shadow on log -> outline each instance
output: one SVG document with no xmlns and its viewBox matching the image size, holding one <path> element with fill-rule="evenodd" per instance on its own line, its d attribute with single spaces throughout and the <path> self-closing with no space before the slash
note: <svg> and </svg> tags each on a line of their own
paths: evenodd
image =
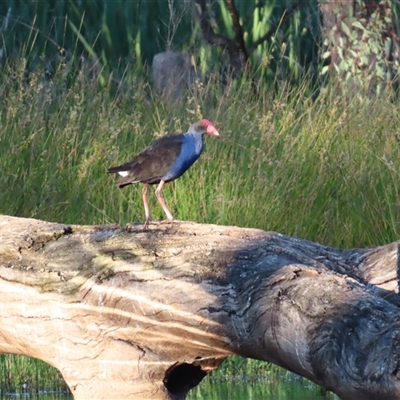
<svg viewBox="0 0 400 400">
<path fill-rule="evenodd" d="M 152 226 L 145 232 L 139 224 L 126 229 L 116 226 L 72 226 L 0 215 L 0 352 L 21 354 L 41 359 L 60 370 L 76 399 L 184 399 L 189 391 L 231 354 L 272 362 L 309 379 L 339 395 L 343 399 L 400 399 L 400 312 L 398 308 L 397 283 L 398 243 L 370 249 L 340 250 L 272 232 L 241 228 L 178 222 L 171 225 Z"/>
</svg>

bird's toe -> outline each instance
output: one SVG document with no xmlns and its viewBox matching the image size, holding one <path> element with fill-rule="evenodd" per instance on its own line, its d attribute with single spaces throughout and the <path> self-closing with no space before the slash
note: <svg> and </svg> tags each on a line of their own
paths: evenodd
<svg viewBox="0 0 400 400">
<path fill-rule="evenodd" d="M 146 230 L 148 229 L 150 223 L 152 223 L 151 219 L 146 219 L 143 225 L 143 229 Z"/>
<path fill-rule="evenodd" d="M 163 224 L 167 224 L 175 222 L 175 220 L 173 219 L 168 219 L 161 221 L 158 223 Z"/>
</svg>

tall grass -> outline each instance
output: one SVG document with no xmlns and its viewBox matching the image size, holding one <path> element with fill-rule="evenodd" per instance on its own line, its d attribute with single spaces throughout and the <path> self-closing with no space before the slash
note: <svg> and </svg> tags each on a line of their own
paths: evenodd
<svg viewBox="0 0 400 400">
<path fill-rule="evenodd" d="M 144 220 L 139 185 L 119 190 L 115 184 L 115 177 L 107 174 L 107 167 L 127 160 L 155 138 L 169 132 L 185 131 L 190 123 L 204 116 L 218 124 L 221 138 L 206 138 L 206 148 L 202 157 L 184 176 L 167 187 L 164 194 L 176 218 L 206 223 L 237 225 L 277 231 L 334 246 L 346 247 L 379 245 L 397 239 L 399 234 L 399 132 L 400 117 L 398 99 L 388 97 L 374 101 L 356 98 L 351 102 L 334 96 L 329 88 L 315 96 L 309 80 L 294 88 L 285 82 L 275 81 L 273 86 L 259 86 L 257 95 L 249 82 L 231 83 L 222 91 L 218 84 L 219 76 L 211 76 L 205 85 L 201 84 L 180 101 L 168 102 L 155 96 L 147 82 L 138 76 L 135 69 L 127 69 L 118 83 L 111 75 L 101 75 L 105 80 L 100 84 L 98 75 L 90 68 L 76 69 L 71 80 L 71 66 L 67 64 L 60 67 L 51 79 L 46 78 L 45 67 L 27 73 L 26 60 L 22 57 L 15 63 L 7 65 L 0 76 L 0 189 L 0 213 L 74 224 L 126 223 Z M 151 207 L 155 219 L 165 218 L 153 195 Z M 254 362 L 243 368 L 254 368 Z M 229 364 L 232 371 L 235 364 Z"/>
<path fill-rule="evenodd" d="M 133 1 L 121 0 L 108 1 L 104 0 L 93 1 L 89 0 L 79 0 L 59 1 L 47 0 L 35 1 L 3 0 L 0 4 L 0 26 L 1 40 L 0 47 L 7 57 L 22 48 L 29 49 L 34 45 L 34 52 L 38 54 L 45 53 L 50 62 L 60 48 L 64 49 L 71 55 L 77 56 L 94 54 L 102 65 L 111 69 L 115 68 L 121 60 L 136 58 L 143 61 L 150 62 L 155 53 L 165 50 L 167 46 L 179 46 L 188 41 L 191 34 L 192 21 L 189 14 L 189 10 L 180 1 L 172 0 Z M 169 3 L 173 4 L 174 14 L 181 14 L 186 17 L 180 19 L 173 38 L 168 38 L 170 29 L 169 22 L 173 19 L 170 10 Z"/>
<path fill-rule="evenodd" d="M 52 81 L 44 79 L 40 70 L 26 76 L 22 59 L 18 69 L 7 69 L 0 79 L 1 111 L 0 151 L 1 173 L 0 212 L 7 214 L 85 224 L 143 222 L 143 212 L 139 185 L 120 190 L 114 184 L 114 177 L 106 174 L 107 167 L 127 160 L 157 136 L 170 132 L 184 131 L 190 123 L 203 116 L 215 122 L 221 131 L 221 138 L 206 138 L 206 149 L 202 157 L 191 170 L 165 190 L 166 199 L 176 218 L 200 222 L 246 226 L 278 231 L 341 247 L 366 246 L 391 241 L 398 237 L 399 178 L 398 143 L 399 112 L 397 103 L 388 99 L 373 101 L 354 99 L 352 103 L 331 96 L 328 90 L 315 99 L 307 82 L 293 88 L 277 81 L 275 92 L 260 87 L 257 98 L 249 84 L 231 85 L 223 93 L 214 81 L 201 85 L 183 101 L 172 104 L 155 97 L 146 82 L 128 73 L 115 89 L 111 80 L 105 88 L 85 70 L 81 70 L 71 85 L 66 84 L 65 71 L 60 69 Z M 154 218 L 164 218 L 153 197 Z"/>
<path fill-rule="evenodd" d="M 49 75 L 66 59 L 78 64 L 87 60 L 94 61 L 98 70 L 104 70 L 109 73 L 129 63 L 135 63 L 142 68 L 151 63 L 154 55 L 164 50 L 176 50 L 188 52 L 196 57 L 199 73 L 208 74 L 209 70 L 226 70 L 230 67 L 228 59 L 220 47 L 209 45 L 203 38 L 199 22 L 199 17 L 194 2 L 177 0 L 128 1 L 124 0 L 76 0 L 62 1 L 46 0 L 36 1 L 4 0 L 0 3 L 0 63 L 22 54 L 29 59 L 30 68 L 34 69 L 38 59 L 45 55 Z M 318 59 L 320 48 L 319 42 L 320 20 L 317 3 L 304 4 L 287 23 L 281 24 L 282 18 L 294 5 L 292 0 L 271 0 L 264 5 L 259 0 L 236 2 L 243 30 L 246 46 L 251 54 L 250 66 L 253 71 L 262 63 L 261 77 L 271 81 L 276 74 L 285 74 L 289 71 L 299 75 Z M 208 8 L 213 28 L 218 33 L 232 38 L 234 34 L 232 19 L 224 2 L 210 2 Z M 271 38 L 253 49 L 253 43 L 269 32 Z"/>
</svg>

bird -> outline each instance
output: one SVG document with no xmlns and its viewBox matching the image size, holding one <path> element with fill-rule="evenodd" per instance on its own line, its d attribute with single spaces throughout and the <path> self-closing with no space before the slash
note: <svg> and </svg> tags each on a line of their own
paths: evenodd
<svg viewBox="0 0 400 400">
<path fill-rule="evenodd" d="M 186 133 L 174 134 L 166 135 L 156 140 L 129 161 L 120 165 L 109 168 L 107 173 L 118 173 L 120 176 L 116 183 L 121 188 L 134 183 L 143 183 L 142 198 L 144 207 L 145 215 L 144 229 L 147 229 L 151 220 L 151 215 L 148 200 L 148 191 L 149 185 L 156 185 L 155 194 L 167 218 L 164 222 L 172 222 L 174 219 L 170 210 L 167 206 L 161 193 L 165 184 L 177 179 L 185 173 L 195 162 L 200 156 L 203 150 L 204 134 L 208 134 L 212 136 L 219 136 L 219 133 L 215 125 L 207 119 L 203 119 L 191 125 Z"/>
</svg>

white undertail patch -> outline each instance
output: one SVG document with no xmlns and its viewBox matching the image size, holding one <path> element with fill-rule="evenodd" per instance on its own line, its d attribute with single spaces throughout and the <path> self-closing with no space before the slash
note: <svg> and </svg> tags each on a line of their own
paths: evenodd
<svg viewBox="0 0 400 400">
<path fill-rule="evenodd" d="M 129 172 L 127 171 L 118 171 L 118 174 L 123 177 L 126 177 L 127 176 Z"/>
</svg>

